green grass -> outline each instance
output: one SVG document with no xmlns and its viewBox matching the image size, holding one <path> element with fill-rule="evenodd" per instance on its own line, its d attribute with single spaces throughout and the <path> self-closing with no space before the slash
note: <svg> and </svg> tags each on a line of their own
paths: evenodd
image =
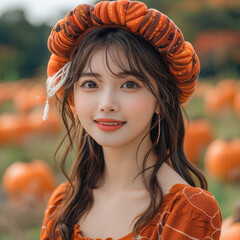
<svg viewBox="0 0 240 240">
<path fill-rule="evenodd" d="M 221 210 L 223 218 L 224 219 L 229 216 L 232 215 L 234 209 L 234 205 L 235 205 L 237 200 L 239 200 L 240 194 L 240 183 L 228 183 L 218 180 L 215 179 L 210 176 L 207 176 L 209 187 L 209 191 L 213 194 L 217 201 Z"/>
</svg>

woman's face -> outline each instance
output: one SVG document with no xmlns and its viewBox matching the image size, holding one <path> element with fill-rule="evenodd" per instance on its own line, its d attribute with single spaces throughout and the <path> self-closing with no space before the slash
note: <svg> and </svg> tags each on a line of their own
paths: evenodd
<svg viewBox="0 0 240 240">
<path fill-rule="evenodd" d="M 90 136 L 99 144 L 104 147 L 120 147 L 124 145 L 128 145 L 135 142 L 139 144 L 142 139 L 149 130 L 153 115 L 156 109 L 156 99 L 136 77 L 129 75 L 123 75 L 123 78 L 119 78 L 113 75 L 106 66 L 106 58 L 105 49 L 101 49 L 94 53 L 90 63 L 92 71 L 99 79 L 95 78 L 91 73 L 90 69 L 85 68 L 79 79 L 74 86 L 74 102 L 76 110 L 76 113 L 83 127 Z M 108 56 L 110 68 L 117 76 L 121 75 L 122 70 Z M 118 54 L 125 66 L 128 66 L 126 58 L 121 50 L 111 49 L 111 55 Z"/>
</svg>

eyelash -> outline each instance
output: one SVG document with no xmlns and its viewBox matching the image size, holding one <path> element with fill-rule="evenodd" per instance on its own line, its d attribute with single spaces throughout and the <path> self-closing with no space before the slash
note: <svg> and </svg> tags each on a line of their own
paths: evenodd
<svg viewBox="0 0 240 240">
<path fill-rule="evenodd" d="M 80 87 L 84 87 L 90 89 L 92 88 L 88 87 L 84 86 L 88 83 L 94 83 L 97 87 L 97 84 L 93 81 L 92 81 L 87 80 L 83 82 L 80 86 Z"/>
<path fill-rule="evenodd" d="M 80 86 L 80 87 L 84 87 L 90 89 L 98 88 L 97 84 L 93 81 L 87 80 L 83 82 Z M 135 86 L 132 88 L 126 88 L 129 89 L 133 89 L 140 88 L 140 87 L 136 82 L 132 81 L 127 81 L 120 87 L 123 88 L 121 87 L 128 83 L 133 83 Z M 92 88 L 90 87 L 86 87 L 87 82 L 88 83 L 94 83 L 96 87 Z"/>
<path fill-rule="evenodd" d="M 122 85 L 122 86 L 128 83 L 132 83 L 136 86 L 134 87 L 129 89 L 141 88 L 140 87 L 136 82 L 132 81 L 128 81 L 126 82 Z"/>
</svg>

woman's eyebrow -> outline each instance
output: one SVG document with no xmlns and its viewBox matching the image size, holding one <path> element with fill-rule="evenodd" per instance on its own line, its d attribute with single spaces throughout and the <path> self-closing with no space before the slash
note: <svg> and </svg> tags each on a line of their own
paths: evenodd
<svg viewBox="0 0 240 240">
<path fill-rule="evenodd" d="M 94 77 L 102 79 L 100 78 L 102 78 L 101 74 L 92 72 L 84 72 L 80 74 L 79 78 L 82 77 Z M 120 77 L 132 76 L 137 77 L 133 74 L 124 72 L 119 72 L 115 74 Z"/>
</svg>

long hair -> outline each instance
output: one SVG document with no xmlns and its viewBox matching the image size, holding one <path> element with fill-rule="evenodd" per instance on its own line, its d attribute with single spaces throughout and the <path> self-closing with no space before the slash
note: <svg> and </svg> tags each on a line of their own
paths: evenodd
<svg viewBox="0 0 240 240">
<path fill-rule="evenodd" d="M 104 159 L 102 147 L 90 136 L 87 133 L 78 120 L 75 119 L 68 100 L 72 96 L 74 83 L 78 80 L 86 65 L 90 64 L 92 56 L 98 50 L 103 48 L 106 52 L 106 62 L 109 70 L 115 75 L 111 70 L 108 60 L 108 56 L 126 73 L 136 76 L 155 97 L 160 109 L 161 118 L 159 142 L 157 141 L 158 135 L 158 119 L 156 114 L 153 115 L 151 126 L 149 132 L 152 143 L 152 145 L 144 157 L 142 168 L 143 170 L 139 173 L 142 177 L 146 188 L 150 196 L 151 201 L 147 208 L 133 220 L 136 220 L 132 230 L 134 239 L 136 238 L 140 229 L 148 224 L 156 214 L 161 205 L 163 197 L 163 191 L 157 179 L 157 172 L 165 161 L 187 182 L 192 186 L 198 185 L 202 188 L 207 190 L 207 182 L 201 171 L 192 165 L 186 158 L 183 151 L 183 141 L 185 132 L 183 116 L 184 111 L 179 100 L 179 91 L 172 77 L 167 70 L 162 57 L 150 43 L 140 37 L 120 28 L 107 28 L 105 29 L 94 29 L 86 34 L 78 44 L 70 66 L 69 74 L 63 86 L 63 94 L 61 98 L 58 98 L 61 104 L 62 119 L 66 128 L 66 134 L 59 146 L 54 156 L 56 161 L 56 156 L 63 143 L 67 140 L 67 145 L 61 159 L 61 168 L 68 181 L 66 189 L 62 203 L 58 210 L 53 217 L 56 218 L 51 234 L 52 238 L 56 240 L 56 231 L 58 231 L 62 239 L 70 239 L 74 229 L 74 226 L 83 215 L 88 213 L 93 205 L 93 198 L 92 189 L 97 188 L 102 180 L 104 168 Z M 111 47 L 122 50 L 125 54 L 127 60 L 130 67 L 126 68 L 118 57 L 111 54 Z M 70 172 L 65 167 L 68 154 L 74 149 L 76 150 L 76 156 Z M 152 151 L 157 155 L 157 161 L 153 166 L 146 168 L 148 157 Z M 147 72 L 156 82 L 157 88 L 153 86 L 145 72 Z M 150 177 L 146 179 L 144 174 L 146 170 L 151 171 Z"/>
</svg>

